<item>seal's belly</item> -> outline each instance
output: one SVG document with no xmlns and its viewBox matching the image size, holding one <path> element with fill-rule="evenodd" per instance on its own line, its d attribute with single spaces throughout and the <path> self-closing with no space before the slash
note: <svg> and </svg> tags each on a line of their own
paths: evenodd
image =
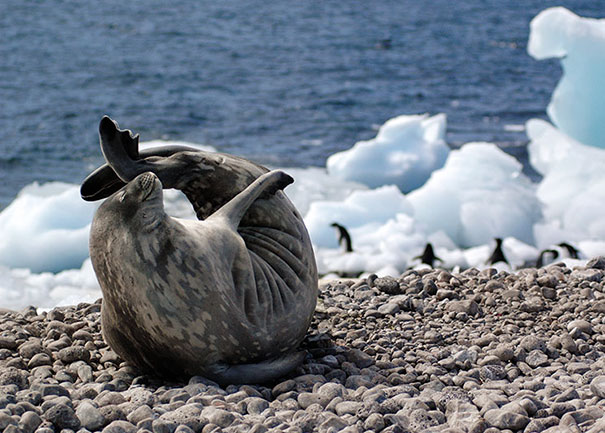
<svg viewBox="0 0 605 433">
<path fill-rule="evenodd" d="M 171 234 L 169 242 L 147 244 L 140 240 L 134 243 L 134 251 L 119 256 L 138 257 L 137 262 L 120 268 L 131 270 L 110 278 L 106 285 L 116 287 L 116 279 L 120 280 L 120 299 L 108 303 L 107 307 L 125 304 L 130 305 L 130 311 L 115 312 L 116 317 L 131 317 L 130 323 L 136 323 L 129 340 L 146 342 L 144 346 L 137 349 L 150 365 L 157 365 L 156 354 L 169 350 L 180 358 L 183 364 L 242 363 L 279 355 L 294 349 L 305 336 L 315 304 L 315 293 L 309 293 L 309 268 L 296 257 L 296 239 L 286 242 L 277 241 L 271 237 L 271 229 L 254 229 L 244 230 L 243 238 L 231 230 L 216 227 L 206 231 L 205 222 L 184 222 L 184 228 L 192 232 L 190 236 Z M 106 320 L 106 336 L 124 333 L 120 325 L 112 327 L 113 320 Z M 277 255 L 283 257 L 277 270 L 266 261 L 271 257 L 274 262 Z M 140 270 L 154 269 L 154 277 Z"/>
</svg>

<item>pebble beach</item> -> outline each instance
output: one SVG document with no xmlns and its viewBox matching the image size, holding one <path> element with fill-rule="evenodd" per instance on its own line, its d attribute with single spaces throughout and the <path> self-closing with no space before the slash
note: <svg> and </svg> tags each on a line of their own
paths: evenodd
<svg viewBox="0 0 605 433">
<path fill-rule="evenodd" d="M 513 272 L 470 269 L 458 273 L 437 269 L 410 270 L 397 277 L 320 281 L 320 294 L 314 319 L 302 347 L 308 354 L 301 368 L 273 384 L 220 386 L 200 376 L 183 383 L 174 383 L 141 373 L 124 362 L 103 342 L 100 323 L 101 301 L 39 312 L 33 306 L 19 312 L 0 312 L 0 430 L 7 433 L 134 432 L 178 433 L 243 432 L 410 432 L 487 433 L 508 432 L 605 432 L 605 258 L 594 258 L 585 265 L 571 268 L 559 263 L 542 269 L 529 268 Z"/>
</svg>

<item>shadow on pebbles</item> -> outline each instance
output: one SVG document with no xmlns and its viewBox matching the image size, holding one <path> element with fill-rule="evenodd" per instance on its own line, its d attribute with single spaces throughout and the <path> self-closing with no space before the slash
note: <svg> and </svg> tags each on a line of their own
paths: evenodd
<svg viewBox="0 0 605 433">
<path fill-rule="evenodd" d="M 560 265 L 511 273 L 471 269 L 455 275 L 443 270 L 408 271 L 398 278 L 372 276 L 364 280 L 335 280 L 322 285 L 314 320 L 302 347 L 309 353 L 302 367 L 279 382 L 262 386 L 240 385 L 223 388 L 201 377 L 193 377 L 186 383 L 169 383 L 141 374 L 118 358 L 103 342 L 100 327 L 100 302 L 60 308 L 39 314 L 35 308 L 0 314 L 0 431 L 32 433 L 115 432 L 151 431 L 156 433 L 225 432 L 474 432 L 605 432 L 605 258 L 599 258 L 573 269 Z"/>
</svg>

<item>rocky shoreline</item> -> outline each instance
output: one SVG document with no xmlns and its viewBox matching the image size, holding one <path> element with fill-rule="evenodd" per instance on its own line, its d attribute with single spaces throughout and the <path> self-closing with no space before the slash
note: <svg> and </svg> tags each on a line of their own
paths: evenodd
<svg viewBox="0 0 605 433">
<path fill-rule="evenodd" d="M 494 433 L 499 432 L 605 432 L 605 258 L 597 258 L 576 269 L 557 264 L 541 269 L 525 269 L 514 273 L 472 269 L 456 274 L 436 269 L 408 271 L 398 278 L 372 276 L 363 280 L 334 280 L 321 285 L 317 311 L 303 347 L 309 353 L 303 366 L 280 382 L 264 386 L 241 385 L 222 388 L 201 377 L 193 377 L 186 383 L 169 383 L 141 374 L 120 360 L 103 342 L 100 330 L 100 303 L 63 307 L 39 314 L 34 308 L 0 314 L 0 430 L 9 433 L 127 432 L 148 431 L 160 433 L 223 432 L 450 432 Z"/>
</svg>

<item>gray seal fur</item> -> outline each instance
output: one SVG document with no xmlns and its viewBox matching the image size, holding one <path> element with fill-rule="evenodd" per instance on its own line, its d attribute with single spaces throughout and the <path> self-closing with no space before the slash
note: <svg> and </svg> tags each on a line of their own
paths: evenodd
<svg viewBox="0 0 605 433">
<path fill-rule="evenodd" d="M 83 184 L 82 194 L 98 198 L 122 183 L 127 185 L 110 196 L 97 210 L 91 227 L 90 251 L 94 269 L 103 291 L 102 324 L 104 335 L 109 344 L 120 356 L 146 370 L 169 376 L 203 375 L 220 383 L 260 383 L 276 379 L 299 365 L 305 354 L 295 350 L 306 334 L 317 300 L 317 272 L 312 247 L 301 217 L 281 189 L 293 180 L 281 171 L 270 172 L 251 162 L 227 155 L 178 149 L 162 149 L 151 155 L 138 154 L 138 140 L 105 117 L 100 126 L 101 143 L 108 165 L 94 172 Z M 164 212 L 161 188 L 180 188 L 191 200 L 200 221 L 173 219 Z"/>
</svg>

